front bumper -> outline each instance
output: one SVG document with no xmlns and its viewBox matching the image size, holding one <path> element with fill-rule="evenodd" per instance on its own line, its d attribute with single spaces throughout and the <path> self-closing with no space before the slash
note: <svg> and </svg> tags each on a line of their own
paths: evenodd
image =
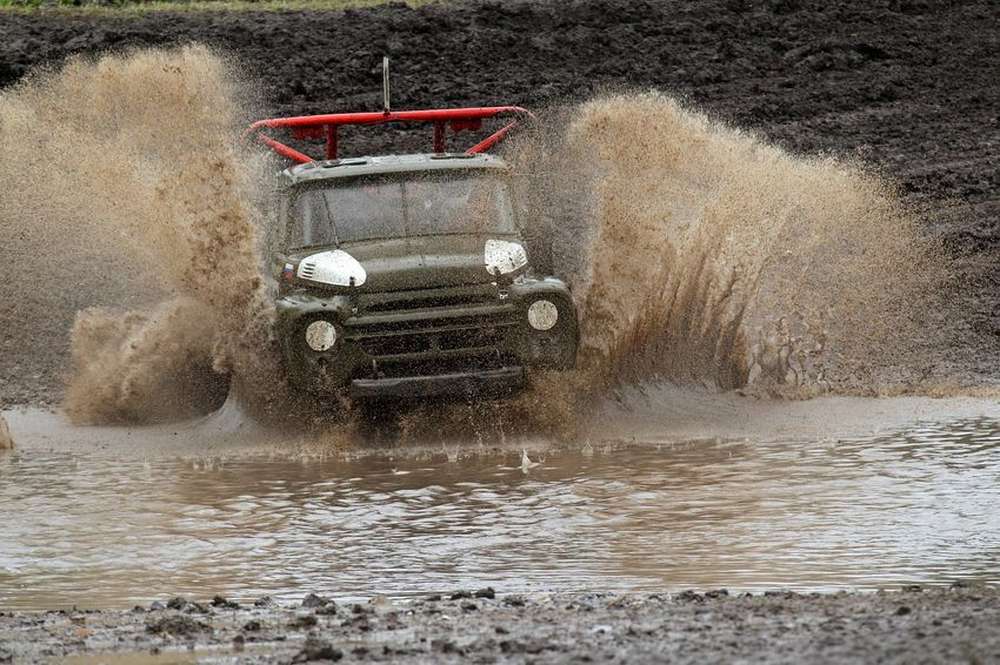
<svg viewBox="0 0 1000 665">
<path fill-rule="evenodd" d="M 525 384 L 525 370 L 519 366 L 489 370 L 432 375 L 370 379 L 353 379 L 350 385 L 350 395 L 354 398 L 404 398 L 472 395 L 478 396 L 489 395 L 500 395 L 518 389 Z"/>
<path fill-rule="evenodd" d="M 526 384 L 526 376 L 532 369 L 565 370 L 574 366 L 577 342 L 576 316 L 566 286 L 554 279 L 517 282 L 502 297 L 496 284 L 491 284 L 385 293 L 323 296 L 319 294 L 289 294 L 277 302 L 279 333 L 285 347 L 286 365 L 291 381 L 318 395 L 347 390 L 352 397 L 392 397 L 508 393 Z M 317 318 L 334 321 L 338 331 L 337 345 L 325 352 L 312 352 L 304 343 L 304 327 Z M 550 331 L 531 330 L 525 317 L 528 304 L 540 296 L 551 300 L 559 306 L 560 322 Z"/>
</svg>

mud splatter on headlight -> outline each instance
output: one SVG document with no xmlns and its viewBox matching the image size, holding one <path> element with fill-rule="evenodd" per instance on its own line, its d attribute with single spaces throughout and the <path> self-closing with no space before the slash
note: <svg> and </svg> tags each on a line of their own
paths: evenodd
<svg viewBox="0 0 1000 665">
<path fill-rule="evenodd" d="M 498 269 L 501 274 L 510 273 L 526 265 L 528 261 L 526 251 L 520 243 L 508 241 L 490 239 L 485 242 L 484 260 L 487 270 L 494 275 Z"/>
<path fill-rule="evenodd" d="M 337 332 L 334 324 L 326 320 L 315 320 L 307 326 L 305 330 L 305 340 L 310 349 L 317 352 L 323 352 L 329 350 L 335 345 L 337 338 Z"/>
<path fill-rule="evenodd" d="M 536 330 L 545 331 L 552 329 L 556 324 L 558 320 L 558 309 L 556 305 L 549 300 L 542 299 L 534 301 L 529 307 L 527 314 L 529 324 Z"/>
</svg>

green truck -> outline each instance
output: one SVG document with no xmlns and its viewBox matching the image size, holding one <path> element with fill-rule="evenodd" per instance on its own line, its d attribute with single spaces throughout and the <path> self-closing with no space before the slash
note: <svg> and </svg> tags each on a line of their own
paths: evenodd
<svg viewBox="0 0 1000 665">
<path fill-rule="evenodd" d="M 570 370 L 575 364 L 578 342 L 577 317 L 571 293 L 563 281 L 534 271 L 525 240 L 525 223 L 514 200 L 511 167 L 500 158 L 488 153 L 528 112 L 516 107 L 341 114 L 265 120 L 250 126 L 264 144 L 297 163 L 283 172 L 279 211 L 280 238 L 271 262 L 278 285 L 276 326 L 292 384 L 319 395 L 346 394 L 355 399 L 435 397 L 497 397 L 511 394 L 528 384 L 533 370 Z M 423 122 L 434 126 L 433 153 L 340 159 L 337 155 L 337 130 L 343 125 Z M 479 130 L 483 119 L 515 114 L 516 119 L 464 153 L 444 150 L 445 131 Z M 264 134 L 265 128 L 290 128 L 297 139 L 326 138 L 326 158 L 317 160 Z"/>
</svg>

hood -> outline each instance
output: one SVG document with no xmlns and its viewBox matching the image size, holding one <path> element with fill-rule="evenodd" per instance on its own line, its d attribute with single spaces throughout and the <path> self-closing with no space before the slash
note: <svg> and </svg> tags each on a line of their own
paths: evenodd
<svg viewBox="0 0 1000 665">
<path fill-rule="evenodd" d="M 325 250 L 317 248 L 295 254 L 291 259 L 299 263 L 298 277 L 313 281 L 327 282 L 333 286 L 346 286 L 349 278 L 353 276 L 357 292 L 377 292 L 490 283 L 496 279 L 487 268 L 487 263 L 500 266 L 504 273 L 514 272 L 528 263 L 522 244 L 517 238 L 473 235 L 440 235 L 374 240 L 346 243 L 340 247 Z"/>
</svg>

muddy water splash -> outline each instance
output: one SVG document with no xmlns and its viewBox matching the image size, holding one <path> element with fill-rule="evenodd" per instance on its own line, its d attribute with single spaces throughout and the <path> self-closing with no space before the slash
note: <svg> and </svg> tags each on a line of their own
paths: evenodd
<svg viewBox="0 0 1000 665">
<path fill-rule="evenodd" d="M 265 286 L 260 275 L 254 220 L 262 158 L 246 152 L 238 142 L 245 88 L 239 75 L 225 60 L 205 48 L 194 46 L 70 61 L 58 71 L 39 72 L 0 97 L 0 148 L 5 156 L 0 169 L 4 189 L 0 213 L 5 228 L 13 229 L 18 243 L 13 290 L 22 302 L 43 301 L 39 317 L 51 317 L 66 305 L 58 299 L 83 283 L 98 302 L 102 285 L 134 296 L 146 305 L 129 311 L 118 308 L 83 309 L 76 318 L 72 336 L 73 371 L 66 395 L 66 410 L 76 422 L 124 422 L 177 417 L 208 409 L 226 394 L 225 373 L 232 371 L 252 386 L 259 375 L 281 376 L 269 348 Z M 26 321 L 32 318 L 18 306 L 13 312 Z M 15 352 L 30 353 L 27 343 Z"/>
<path fill-rule="evenodd" d="M 541 148 L 529 139 L 512 158 L 530 172 L 547 171 L 545 191 L 535 193 L 533 204 L 554 224 L 568 224 L 570 230 L 554 228 L 552 233 L 576 249 L 561 258 L 561 271 L 571 276 L 581 312 L 583 369 L 591 386 L 603 387 L 622 378 L 664 377 L 674 382 L 728 389 L 749 385 L 788 395 L 806 395 L 828 390 L 869 393 L 916 389 L 926 372 L 927 352 L 947 340 L 933 316 L 942 311 L 948 276 L 935 243 L 921 235 L 916 222 L 881 178 L 830 158 L 796 158 L 752 135 L 724 126 L 660 93 L 601 96 L 574 109 L 563 141 Z"/>
<path fill-rule="evenodd" d="M 477 404 L 417 409 L 400 422 L 404 432 L 440 434 L 440 428 L 502 433 L 521 427 L 560 430 L 573 421 L 582 399 L 601 394 L 617 381 L 655 377 L 725 389 L 749 385 L 768 392 L 799 396 L 828 390 L 865 393 L 921 389 L 930 348 L 948 344 L 931 314 L 941 312 L 947 274 L 913 219 L 879 178 L 829 158 L 800 159 L 653 93 L 599 97 L 572 109 L 543 140 L 529 134 L 509 155 L 520 171 L 533 175 L 527 206 L 553 242 L 554 270 L 573 284 L 582 323 L 581 370 L 572 376 L 547 377 L 503 410 Z M 17 239 L 4 305 L 20 320 L 45 319 L 58 297 L 116 287 L 123 297 L 117 308 L 84 309 L 75 320 L 66 410 L 77 422 L 127 422 L 181 417 L 217 405 L 231 380 L 239 384 L 252 409 L 267 415 L 309 412 L 306 404 L 291 398 L 271 335 L 268 285 L 261 269 L 261 194 L 267 190 L 263 173 L 277 166 L 239 144 L 246 85 L 232 66 L 206 48 L 188 47 L 72 61 L 57 71 L 41 72 L 0 97 L 3 194 L 0 218 Z M 30 326 L 17 353 L 33 348 Z"/>
<path fill-rule="evenodd" d="M 0 450 L 8 450 L 14 447 L 13 439 L 10 433 L 9 427 L 6 421 L 2 415 L 0 415 Z"/>
</svg>

